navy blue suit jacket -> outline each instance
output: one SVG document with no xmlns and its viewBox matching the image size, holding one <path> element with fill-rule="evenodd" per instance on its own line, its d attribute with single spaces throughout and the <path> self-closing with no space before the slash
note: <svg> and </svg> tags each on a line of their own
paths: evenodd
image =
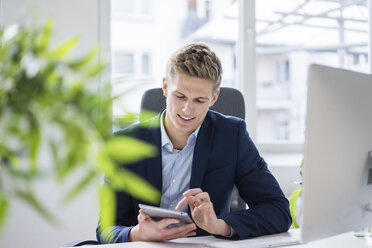
<svg viewBox="0 0 372 248">
<path fill-rule="evenodd" d="M 233 228 L 236 233 L 235 238 L 239 239 L 287 231 L 291 223 L 291 219 L 289 211 L 289 204 L 276 180 L 267 168 L 267 164 L 259 154 L 246 129 L 245 121 L 234 117 L 228 117 L 213 111 L 209 110 L 199 131 L 195 146 L 190 183 L 190 188 L 201 188 L 204 192 L 208 192 L 217 216 L 222 219 Z M 142 124 L 117 132 L 116 135 L 131 135 L 154 145 L 159 149 L 158 155 L 127 166 L 133 171 L 145 179 L 162 192 L 162 166 L 161 151 L 160 114 L 151 120 L 153 128 L 144 128 Z M 111 234 L 114 238 L 114 242 L 127 242 L 130 229 L 137 224 L 137 217 L 139 209 L 138 205 L 141 201 L 123 192 L 116 192 L 117 199 L 116 216 L 116 225 L 112 230 Z M 238 187 L 240 196 L 248 204 L 249 209 L 230 213 L 229 208 L 231 195 L 234 184 Z M 208 235 L 207 231 L 197 228 L 197 235 Z M 99 241 L 103 241 L 97 230 L 97 237 Z"/>
</svg>

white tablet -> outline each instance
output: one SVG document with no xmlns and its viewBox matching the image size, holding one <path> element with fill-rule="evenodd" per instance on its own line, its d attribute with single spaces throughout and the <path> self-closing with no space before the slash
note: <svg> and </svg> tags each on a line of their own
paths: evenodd
<svg viewBox="0 0 372 248">
<path fill-rule="evenodd" d="M 156 220 L 158 220 L 164 218 L 174 218 L 178 219 L 183 223 L 193 223 L 192 219 L 190 217 L 187 212 L 183 212 L 175 210 L 171 210 L 158 207 L 151 206 L 142 204 L 139 204 L 139 208 L 140 208 L 148 215 L 152 218 Z"/>
</svg>

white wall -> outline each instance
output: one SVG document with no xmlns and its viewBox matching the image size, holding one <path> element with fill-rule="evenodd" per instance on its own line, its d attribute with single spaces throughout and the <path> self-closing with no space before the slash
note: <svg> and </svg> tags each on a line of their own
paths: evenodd
<svg viewBox="0 0 372 248">
<path fill-rule="evenodd" d="M 61 206 L 60 201 L 63 189 L 52 180 L 48 179 L 39 181 L 36 186 L 36 192 L 41 198 L 42 202 L 47 202 L 47 206 L 57 216 L 60 223 L 58 227 L 53 226 L 48 223 L 35 212 L 21 202 L 16 201 L 12 203 L 9 215 L 4 228 L 0 236 L 0 247 L 36 247 L 41 248 L 58 247 L 67 242 L 78 239 L 95 239 L 95 231 L 98 215 L 96 187 L 92 187 L 86 191 L 75 201 L 66 207 Z M 109 55 L 109 0 L 0 0 L 2 25 L 7 26 L 14 23 L 28 23 L 33 22 L 42 23 L 50 16 L 54 17 L 55 23 L 53 45 L 78 34 L 82 38 L 74 53 L 75 55 L 87 52 L 99 43 L 103 44 L 100 57 L 107 60 Z M 46 163 L 48 159 L 44 157 L 42 162 Z M 96 85 L 98 92 L 100 84 Z"/>
</svg>

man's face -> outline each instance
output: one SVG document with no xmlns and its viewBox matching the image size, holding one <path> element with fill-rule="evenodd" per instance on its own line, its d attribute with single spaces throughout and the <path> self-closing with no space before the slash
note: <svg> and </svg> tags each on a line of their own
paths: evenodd
<svg viewBox="0 0 372 248">
<path fill-rule="evenodd" d="M 183 135 L 189 135 L 197 129 L 201 125 L 210 106 L 212 106 L 218 98 L 219 90 L 213 95 L 213 83 L 211 80 L 188 76 L 189 75 L 175 73 L 169 80 L 163 79 L 163 83 L 162 87 L 164 96 L 167 98 L 167 109 L 165 121 L 165 124 L 167 132 L 172 131 Z"/>
</svg>

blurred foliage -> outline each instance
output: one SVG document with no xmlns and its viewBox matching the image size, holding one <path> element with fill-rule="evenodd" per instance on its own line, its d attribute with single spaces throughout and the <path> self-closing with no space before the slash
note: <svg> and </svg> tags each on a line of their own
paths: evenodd
<svg viewBox="0 0 372 248">
<path fill-rule="evenodd" d="M 292 219 L 292 227 L 295 228 L 299 228 L 299 220 L 301 217 L 298 212 L 297 210 L 302 207 L 302 203 L 298 204 L 299 201 L 302 201 L 302 193 L 303 189 L 302 184 L 303 186 L 303 182 L 302 180 L 294 183 L 301 185 L 297 188 L 291 193 L 289 200 L 289 206 L 290 212 Z M 303 172 L 304 160 L 303 158 L 300 165 L 300 170 L 299 172 L 301 177 L 303 176 Z"/>
<path fill-rule="evenodd" d="M 299 228 L 299 221 L 297 221 L 301 218 L 299 218 L 297 209 L 298 207 L 298 201 L 301 193 L 303 189 L 302 187 L 297 187 L 292 193 L 289 199 L 289 205 L 290 213 L 292 220 L 292 227 L 295 228 Z"/>
<path fill-rule="evenodd" d="M 69 54 L 79 41 L 79 37 L 74 37 L 53 48 L 50 47 L 53 25 L 53 21 L 49 19 L 43 27 L 28 26 L 22 27 L 14 25 L 0 30 L 0 167 L 0 228 L 3 226 L 12 201 L 16 198 L 23 200 L 52 223 L 56 223 L 54 216 L 39 199 L 34 188 L 37 180 L 53 177 L 62 187 L 64 182 L 78 171 L 80 176 L 73 186 L 62 199 L 66 203 L 71 201 L 93 182 L 101 182 L 103 173 L 111 184 L 107 185 L 98 184 L 101 207 L 101 226 L 104 228 L 113 224 L 115 205 L 114 189 L 124 190 L 144 200 L 155 203 L 160 200 L 160 193 L 146 182 L 131 172 L 117 165 L 133 162 L 157 154 L 155 147 L 130 137 L 112 136 L 112 119 L 111 110 L 113 98 L 108 83 L 98 89 L 95 80 L 105 68 L 104 64 L 97 62 L 98 47 L 80 58 L 72 58 Z M 120 121 L 127 123 L 133 122 L 136 116 L 129 114 Z"/>
</svg>

